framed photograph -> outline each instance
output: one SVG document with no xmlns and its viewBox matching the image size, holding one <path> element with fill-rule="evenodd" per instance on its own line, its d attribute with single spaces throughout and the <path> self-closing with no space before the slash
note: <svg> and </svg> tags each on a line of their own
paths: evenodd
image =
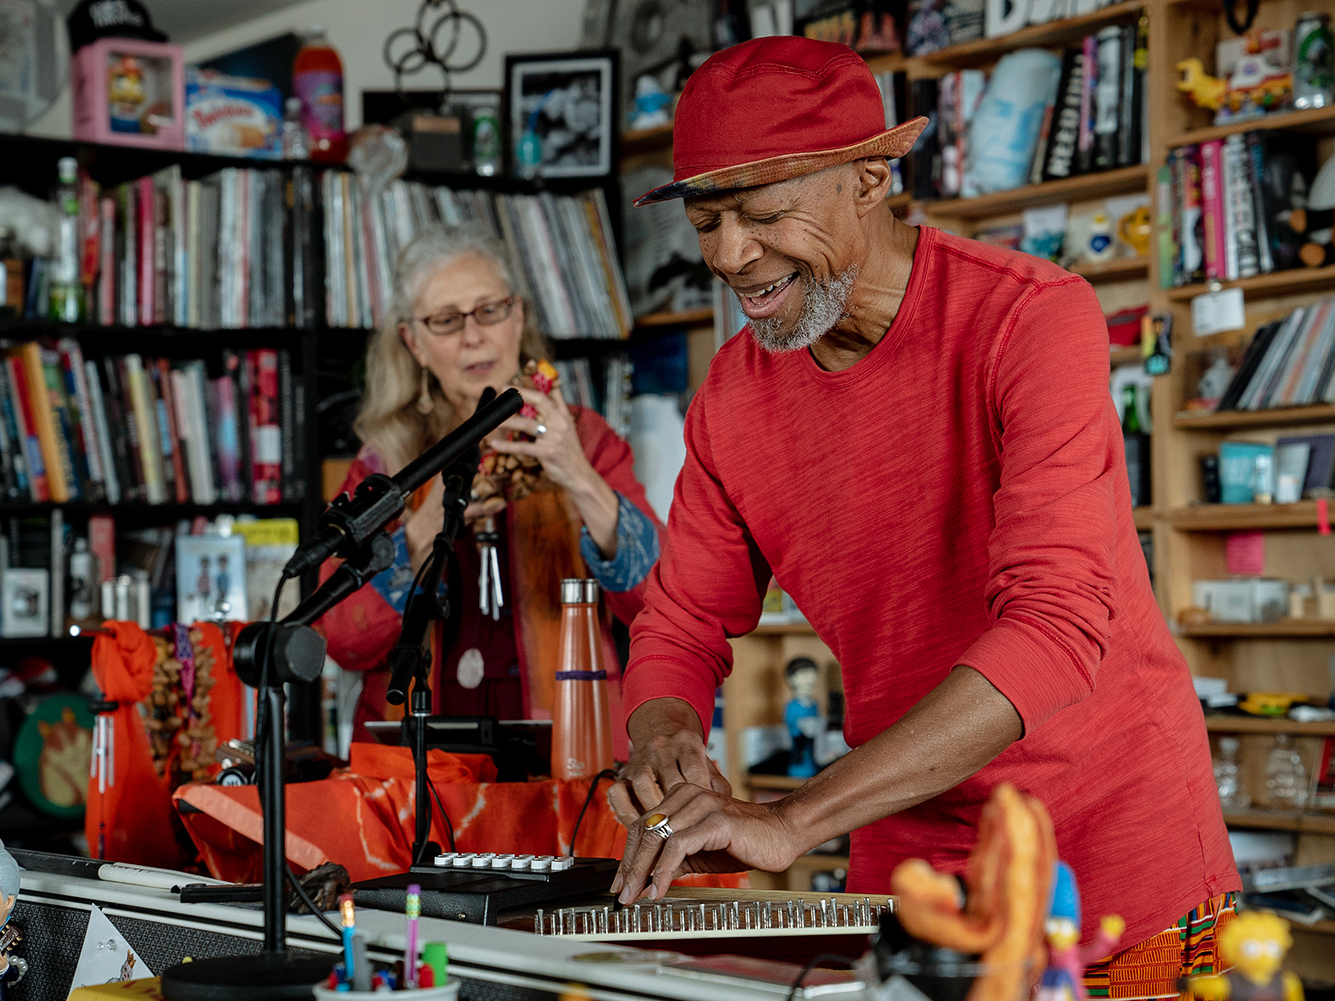
<svg viewBox="0 0 1335 1001">
<path fill-rule="evenodd" d="M 618 54 L 614 49 L 576 53 L 507 55 L 505 62 L 505 90 L 507 159 L 513 176 L 551 178 L 608 176 L 614 169 L 618 128 Z"/>
<path fill-rule="evenodd" d="M 214 535 L 181 535 L 176 537 L 177 607 L 177 621 L 183 623 L 199 621 L 245 620 L 248 616 L 246 593 L 246 551 L 244 538 L 239 534 L 225 537 Z"/>
</svg>

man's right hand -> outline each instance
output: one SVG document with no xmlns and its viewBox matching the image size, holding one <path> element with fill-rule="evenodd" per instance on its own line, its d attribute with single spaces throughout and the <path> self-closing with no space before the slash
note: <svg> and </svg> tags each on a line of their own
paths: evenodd
<svg viewBox="0 0 1335 1001">
<path fill-rule="evenodd" d="M 608 800 L 620 822 L 627 827 L 660 804 L 671 789 L 682 782 L 689 782 L 731 797 L 731 786 L 707 755 L 699 717 L 690 703 L 674 698 L 660 698 L 642 704 L 629 718 L 627 730 L 634 750 L 629 763 L 608 793 Z"/>
</svg>

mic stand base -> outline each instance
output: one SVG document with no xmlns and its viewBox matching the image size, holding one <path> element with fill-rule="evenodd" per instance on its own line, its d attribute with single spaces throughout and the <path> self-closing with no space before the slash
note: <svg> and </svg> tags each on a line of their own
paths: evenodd
<svg viewBox="0 0 1335 1001">
<path fill-rule="evenodd" d="M 254 955 L 218 957 L 179 964 L 168 969 L 162 975 L 162 994 L 173 1001 L 306 1001 L 310 1001 L 313 985 L 326 980 L 339 957 L 333 954 L 316 957 L 296 956 L 288 952 L 266 953 Z"/>
</svg>

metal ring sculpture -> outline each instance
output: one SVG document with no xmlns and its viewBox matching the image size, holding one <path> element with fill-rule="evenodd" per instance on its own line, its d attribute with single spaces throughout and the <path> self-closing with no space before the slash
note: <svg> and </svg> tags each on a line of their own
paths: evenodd
<svg viewBox="0 0 1335 1001">
<path fill-rule="evenodd" d="M 423 0 L 413 26 L 398 29 L 390 34 L 384 43 L 383 58 L 394 73 L 396 90 L 402 91 L 402 76 L 415 74 L 429 65 L 436 65 L 444 76 L 443 95 L 451 89 L 451 73 L 466 72 L 479 64 L 486 52 L 487 36 L 482 22 L 473 14 L 459 9 L 455 0 Z M 471 25 L 477 36 L 477 50 L 470 61 L 452 66 L 449 61 L 457 52 L 464 23 Z"/>
</svg>

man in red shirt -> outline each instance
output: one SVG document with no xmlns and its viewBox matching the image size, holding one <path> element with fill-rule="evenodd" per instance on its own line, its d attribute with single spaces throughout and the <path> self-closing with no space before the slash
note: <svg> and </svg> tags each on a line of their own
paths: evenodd
<svg viewBox="0 0 1335 1001">
<path fill-rule="evenodd" d="M 1087 283 L 1046 261 L 896 221 L 887 206 L 893 158 L 907 153 L 925 123 L 922 118 L 885 131 L 879 92 L 863 61 L 846 47 L 794 38 L 769 38 L 723 50 L 692 75 L 679 104 L 674 133 L 675 180 L 640 201 L 682 197 L 708 266 L 738 294 L 750 328 L 719 351 L 686 419 L 687 459 L 676 488 L 666 540 L 634 627 L 624 692 L 634 756 L 611 798 L 631 834 L 614 889 L 624 901 L 662 894 L 678 872 L 785 868 L 810 848 L 851 830 L 850 891 L 887 892 L 891 870 L 908 856 L 960 872 L 989 792 L 1004 780 L 1043 799 L 1054 817 L 1059 852 L 1081 881 L 1087 941 L 1106 913 L 1124 916 L 1136 974 L 1114 973 L 1114 997 L 1174 996 L 1177 975 L 1214 957 L 1195 950 L 1240 887 L 1216 793 L 1202 716 L 1187 669 L 1156 605 L 1134 526 L 1119 425 L 1108 389 L 1107 326 Z M 754 629 L 771 572 L 842 665 L 851 752 L 777 804 L 736 801 L 703 750 L 715 690 L 732 666 L 728 639 Z M 1150 963 L 1181 937 L 1181 963 Z M 648 813 L 668 820 L 647 832 Z"/>
</svg>

